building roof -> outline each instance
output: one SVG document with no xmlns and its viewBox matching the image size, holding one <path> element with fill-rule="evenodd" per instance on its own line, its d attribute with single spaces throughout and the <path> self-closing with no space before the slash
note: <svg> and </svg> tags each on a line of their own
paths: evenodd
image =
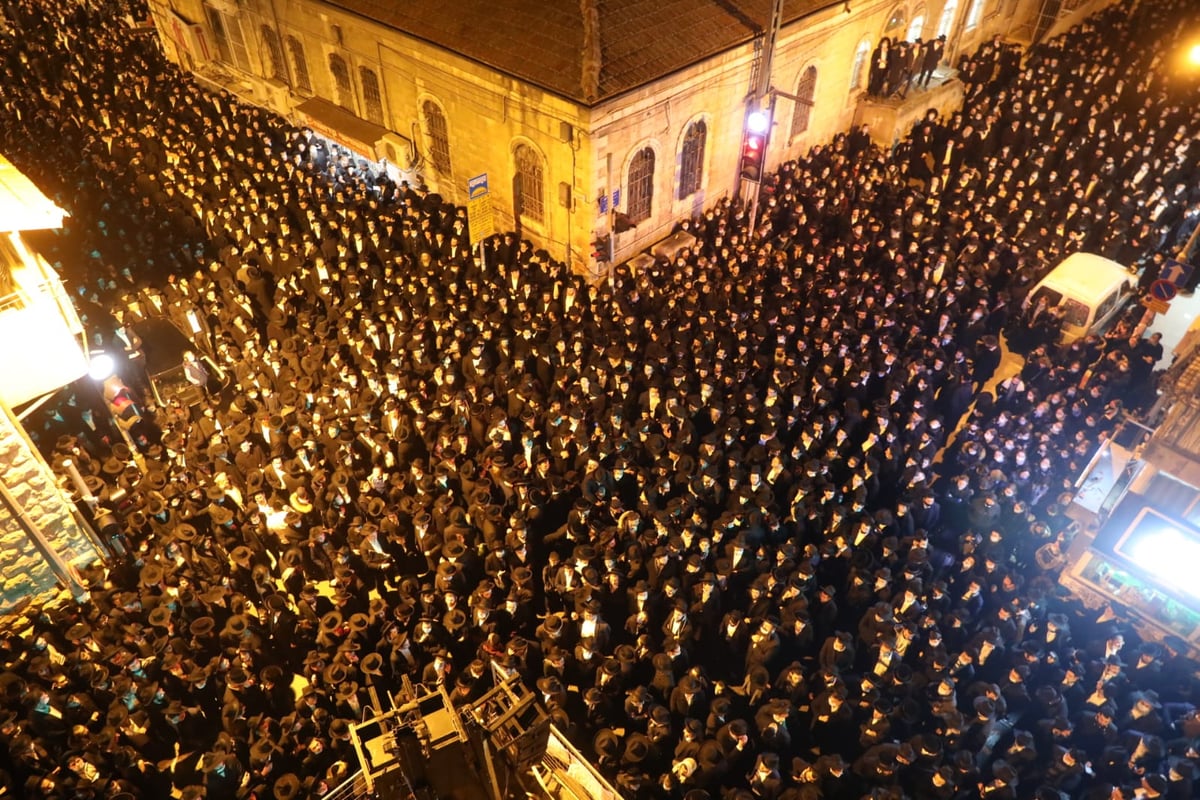
<svg viewBox="0 0 1200 800">
<path fill-rule="evenodd" d="M 769 23 L 773 0 L 459 0 L 449 5 L 443 0 L 325 0 L 328 4 L 391 27 L 569 99 L 591 106 L 754 39 Z M 831 4 L 828 0 L 785 0 L 784 24 Z M 598 31 L 599 75 L 595 74 L 596 37 L 592 31 Z M 585 9 L 592 9 L 593 25 L 585 25 Z"/>
</svg>

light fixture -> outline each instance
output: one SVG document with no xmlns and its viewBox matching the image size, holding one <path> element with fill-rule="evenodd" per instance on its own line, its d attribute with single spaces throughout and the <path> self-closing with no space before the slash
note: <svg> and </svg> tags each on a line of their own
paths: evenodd
<svg viewBox="0 0 1200 800">
<path fill-rule="evenodd" d="M 769 117 L 765 112 L 756 110 L 749 113 L 746 119 L 746 127 L 747 131 L 758 134 L 765 133 L 769 126 Z"/>
<path fill-rule="evenodd" d="M 110 355 L 103 353 L 96 353 L 91 356 L 88 368 L 88 375 L 94 380 L 99 381 L 103 381 L 110 377 L 114 374 L 116 366 L 114 359 Z"/>
</svg>

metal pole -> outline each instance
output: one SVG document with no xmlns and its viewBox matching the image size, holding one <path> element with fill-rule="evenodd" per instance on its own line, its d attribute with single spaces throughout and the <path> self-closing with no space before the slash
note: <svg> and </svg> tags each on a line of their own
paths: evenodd
<svg viewBox="0 0 1200 800">
<path fill-rule="evenodd" d="M 609 257 L 608 262 L 609 281 L 610 289 L 615 283 L 615 230 L 614 226 L 615 216 L 615 206 L 612 201 L 612 153 L 608 152 L 606 156 L 606 186 L 605 190 L 609 197 L 608 234 Z"/>
<path fill-rule="evenodd" d="M 98 505 L 98 499 L 91 493 L 79 472 L 77 467 L 71 459 L 64 459 L 63 464 L 76 490 L 94 514 Z"/>
<path fill-rule="evenodd" d="M 485 736 L 480 739 L 489 780 L 489 787 L 493 794 L 494 800 L 503 800 L 502 791 L 495 770 L 493 762 L 493 756 L 489 743 L 488 738 Z"/>
<path fill-rule="evenodd" d="M 756 101 L 768 94 L 770 90 L 772 65 L 778 37 L 782 24 L 784 0 L 773 0 L 772 15 L 769 25 L 765 34 L 766 38 L 763 46 L 761 67 L 755 89 L 754 100 Z"/>
<path fill-rule="evenodd" d="M 123 425 L 119 418 L 114 417 L 114 421 L 119 432 L 123 440 L 130 450 L 134 463 L 144 475 L 146 471 L 144 458 L 129 433 Z"/>
</svg>

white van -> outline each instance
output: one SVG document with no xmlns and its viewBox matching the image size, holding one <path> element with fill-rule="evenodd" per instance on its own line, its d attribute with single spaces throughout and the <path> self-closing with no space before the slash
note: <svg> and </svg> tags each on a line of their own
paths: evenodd
<svg viewBox="0 0 1200 800">
<path fill-rule="evenodd" d="M 1080 252 L 1071 255 L 1051 270 L 1030 292 L 1022 306 L 1027 309 L 1033 308 L 1043 301 L 1046 308 L 1060 307 L 1064 313 L 1062 329 L 1062 342 L 1070 343 L 1093 332 L 1103 332 L 1134 294 L 1136 287 L 1136 276 L 1120 264 L 1098 255 Z"/>
</svg>

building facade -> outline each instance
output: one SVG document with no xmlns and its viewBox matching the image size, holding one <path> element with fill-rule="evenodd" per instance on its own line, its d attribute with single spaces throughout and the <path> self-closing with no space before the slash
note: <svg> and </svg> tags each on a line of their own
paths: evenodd
<svg viewBox="0 0 1200 800">
<path fill-rule="evenodd" d="M 151 0 L 151 11 L 166 50 L 179 64 L 247 99 L 340 141 L 370 159 L 385 159 L 398 178 L 424 182 L 451 202 L 466 202 L 468 181 L 486 173 L 498 230 L 514 229 L 584 273 L 599 274 L 590 243 L 611 231 L 615 210 L 635 226 L 614 238 L 618 262 L 665 236 L 680 216 L 694 214 L 739 190 L 738 160 L 746 118 L 763 61 L 760 50 L 771 15 L 771 0 L 712 5 L 689 0 L 653 3 L 642 0 L 583 0 L 555 10 L 521 0 L 498 3 L 467 2 L 453 15 L 428 0 L 409 0 L 396 8 L 371 0 Z M 865 87 L 871 51 L 882 36 L 909 40 L 947 34 L 946 62 L 995 34 L 1012 38 L 1030 30 L 1043 4 L 1033 0 L 787 0 L 768 83 L 776 91 L 766 163 L 768 170 L 853 124 Z"/>
</svg>

